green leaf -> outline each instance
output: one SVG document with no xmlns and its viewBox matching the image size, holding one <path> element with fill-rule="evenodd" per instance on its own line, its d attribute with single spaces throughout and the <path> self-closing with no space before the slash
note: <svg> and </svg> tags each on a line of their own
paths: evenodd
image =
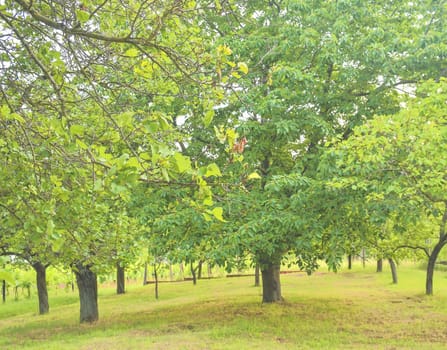
<svg viewBox="0 0 447 350">
<path fill-rule="evenodd" d="M 214 203 L 213 199 L 210 197 L 206 198 L 203 201 L 203 205 L 208 206 L 212 206 Z"/>
<path fill-rule="evenodd" d="M 65 242 L 65 240 L 61 237 L 56 237 L 52 242 L 52 247 L 55 252 L 60 252 Z"/>
<path fill-rule="evenodd" d="M 247 178 L 248 179 L 261 179 L 261 176 L 256 172 L 252 172 L 254 173 L 249 174 Z"/>
<path fill-rule="evenodd" d="M 84 130 L 85 130 L 84 126 L 80 125 L 73 125 L 70 127 L 70 131 L 71 135 L 76 136 L 82 136 L 84 134 Z"/>
<path fill-rule="evenodd" d="M 83 10 L 76 10 L 76 16 L 81 23 L 84 23 L 88 21 L 90 17 L 90 14 L 87 12 Z"/>
<path fill-rule="evenodd" d="M 174 154 L 174 157 L 178 171 L 181 173 L 187 172 L 187 171 L 191 170 L 191 162 L 189 158 L 179 153 L 175 153 L 177 154 Z"/>
<path fill-rule="evenodd" d="M 9 116 L 13 119 L 17 121 L 21 124 L 24 124 L 25 123 L 25 119 L 20 115 L 16 113 L 13 113 Z"/>
<path fill-rule="evenodd" d="M 140 52 L 137 48 L 133 47 L 129 49 L 125 52 L 125 54 L 124 55 L 128 57 L 137 57 L 140 53 Z"/>
<path fill-rule="evenodd" d="M 243 73 L 247 75 L 249 70 L 247 64 L 244 62 L 239 62 L 238 65 L 239 70 Z"/>
<path fill-rule="evenodd" d="M 124 186 L 113 183 L 111 185 L 111 192 L 115 194 L 120 194 L 126 191 L 128 189 Z"/>
<path fill-rule="evenodd" d="M 55 175 L 51 175 L 50 178 L 51 184 L 52 182 L 55 186 L 59 186 L 58 187 L 62 185 L 62 181 L 58 178 L 59 177 Z"/>
<path fill-rule="evenodd" d="M 203 218 L 204 216 L 205 221 L 209 222 L 212 221 L 212 217 L 208 214 L 207 213 L 203 213 Z"/>
<path fill-rule="evenodd" d="M 222 176 L 221 172 L 219 168 L 215 163 L 212 163 L 208 165 L 207 168 L 205 175 L 207 177 L 215 176 L 220 177 Z"/>
<path fill-rule="evenodd" d="M 88 149 L 87 143 L 86 145 L 83 141 L 79 140 L 81 139 L 76 139 L 76 143 L 80 148 L 84 150 Z"/>
<path fill-rule="evenodd" d="M 167 169 L 165 168 L 161 168 L 161 172 L 162 174 L 164 179 L 168 182 L 170 181 L 169 175 Z"/>
<path fill-rule="evenodd" d="M 228 56 L 232 54 L 232 51 L 228 46 L 224 45 L 220 45 L 218 48 L 218 52 L 224 54 L 222 55 Z"/>
<path fill-rule="evenodd" d="M 223 208 L 221 207 L 215 207 L 211 212 L 212 215 L 218 220 L 222 222 L 226 222 L 226 221 L 223 217 Z"/>
<path fill-rule="evenodd" d="M 101 181 L 95 181 L 94 184 L 93 190 L 97 192 L 102 191 L 104 189 L 103 182 Z"/>
<path fill-rule="evenodd" d="M 6 281 L 10 284 L 14 284 L 15 282 L 15 278 L 14 280 L 13 274 L 8 271 L 0 271 L 0 280 L 4 280 Z"/>
<path fill-rule="evenodd" d="M 214 117 L 215 113 L 213 109 L 209 109 L 205 114 L 203 119 L 204 121 L 205 126 L 208 127 L 211 123 Z"/>
</svg>

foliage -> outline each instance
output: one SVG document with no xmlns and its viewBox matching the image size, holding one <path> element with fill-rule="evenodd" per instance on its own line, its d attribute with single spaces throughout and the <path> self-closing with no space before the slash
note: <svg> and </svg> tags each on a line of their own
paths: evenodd
<svg viewBox="0 0 447 350">
<path fill-rule="evenodd" d="M 336 191 L 329 191 L 319 181 L 324 171 L 320 162 L 328 141 L 335 137 L 347 139 L 354 128 L 377 114 L 392 114 L 400 109 L 399 89 L 411 90 L 412 84 L 423 78 L 445 74 L 442 69 L 435 71 L 420 63 L 420 57 L 428 57 L 433 67 L 443 67 L 443 54 L 434 55 L 422 42 L 430 37 L 433 42 L 439 42 L 446 36 L 441 32 L 443 7 L 429 13 L 430 4 L 426 3 L 352 1 L 332 2 L 290 0 L 266 4 L 257 2 L 241 2 L 231 10 L 232 27 L 212 17 L 220 41 L 228 45 L 236 59 L 247 63 L 249 71 L 233 86 L 237 97 L 229 100 L 228 105 L 220 109 L 213 120 L 218 131 L 234 125 L 240 138 L 245 137 L 248 142 L 238 163 L 206 139 L 197 148 L 207 147 L 208 152 L 217 158 L 224 175 L 228 174 L 231 190 L 224 193 L 233 232 L 230 240 L 264 261 L 278 261 L 290 250 L 295 251 L 302 266 L 310 270 L 314 269 L 318 258 L 326 256 L 333 266 L 337 265 L 344 250 L 343 228 L 333 229 L 339 220 L 350 218 L 346 225 L 352 227 L 362 221 L 361 210 L 353 214 L 348 204 L 340 208 L 341 199 Z M 340 239 L 332 235 L 331 244 L 321 247 L 322 238 L 336 231 Z M 330 219 L 320 221 L 320 216 L 326 211 L 333 213 L 336 208 L 339 212 Z M 257 173 L 262 178 L 257 182 L 247 181 L 247 174 Z M 433 25 L 425 26 L 429 17 Z"/>
<path fill-rule="evenodd" d="M 437 255 L 446 243 L 447 199 L 446 195 L 447 185 L 446 161 L 445 156 L 447 150 L 446 117 L 447 83 L 444 78 L 437 82 L 429 81 L 418 87 L 416 98 L 409 99 L 400 113 L 393 115 L 378 116 L 368 122 L 363 126 L 355 129 L 353 136 L 336 146 L 337 168 L 341 170 L 339 176 L 331 185 L 361 193 L 364 199 L 369 219 L 378 229 L 383 228 L 382 232 L 376 232 L 375 236 L 387 241 L 392 251 L 402 248 L 411 248 L 423 250 L 429 259 L 428 280 L 432 274 Z M 427 286 L 427 294 L 432 293 Z"/>
</svg>

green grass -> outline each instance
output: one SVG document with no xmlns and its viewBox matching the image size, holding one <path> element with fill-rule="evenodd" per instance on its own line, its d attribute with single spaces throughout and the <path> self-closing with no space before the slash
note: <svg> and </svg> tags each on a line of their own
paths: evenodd
<svg viewBox="0 0 447 350">
<path fill-rule="evenodd" d="M 50 315 L 40 316 L 36 314 L 37 303 L 35 299 L 8 302 L 0 306 L 0 349 L 93 349 L 276 349 L 445 349 L 447 341 L 447 280 L 445 272 L 440 271 L 435 274 L 435 297 L 423 296 L 425 272 L 409 265 L 399 266 L 399 285 L 393 285 L 387 269 L 381 274 L 375 273 L 372 266 L 336 274 L 321 272 L 309 277 L 303 274 L 282 275 L 282 285 L 285 302 L 272 305 L 260 303 L 261 289 L 252 286 L 253 278 L 233 278 L 199 281 L 197 286 L 185 282 L 160 285 L 160 298 L 157 302 L 153 297 L 153 286 L 130 286 L 126 295 L 116 296 L 112 288 L 100 288 L 100 321 L 92 325 L 80 325 L 78 321 L 79 305 L 75 294 L 60 292 L 50 298 Z"/>
</svg>

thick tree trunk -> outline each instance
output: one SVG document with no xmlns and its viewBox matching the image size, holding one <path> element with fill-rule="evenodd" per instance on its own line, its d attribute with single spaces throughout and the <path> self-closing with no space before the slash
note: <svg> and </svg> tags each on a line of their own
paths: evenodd
<svg viewBox="0 0 447 350">
<path fill-rule="evenodd" d="M 348 256 L 348 269 L 351 270 L 352 268 L 352 256 L 350 253 Z"/>
<path fill-rule="evenodd" d="M 255 287 L 259 287 L 260 285 L 260 268 L 259 263 L 256 263 L 255 268 Z"/>
<path fill-rule="evenodd" d="M 263 265 L 261 269 L 262 275 L 263 299 L 263 303 L 268 303 L 277 302 L 282 300 L 280 278 L 280 265 L 276 264 L 268 263 L 270 264 Z"/>
<path fill-rule="evenodd" d="M 95 273 L 91 271 L 89 267 L 81 265 L 77 265 L 75 272 L 77 284 L 79 292 L 80 302 L 80 323 L 91 323 L 97 321 L 99 316 L 98 309 L 97 277 Z"/>
<path fill-rule="evenodd" d="M 383 259 L 381 258 L 377 260 L 377 265 L 376 272 L 380 273 L 381 271 L 382 273 L 383 267 Z"/>
<path fill-rule="evenodd" d="M 47 286 L 46 276 L 46 272 L 47 266 L 39 262 L 32 264 L 32 266 L 36 273 L 36 282 L 38 295 L 39 309 L 39 314 L 41 315 L 49 313 L 49 306 Z"/>
<path fill-rule="evenodd" d="M 124 294 L 125 292 L 125 268 L 118 263 L 117 264 L 117 274 L 116 279 L 117 283 L 116 288 L 117 294 Z"/>
<path fill-rule="evenodd" d="M 397 269 L 395 261 L 391 258 L 388 259 L 391 271 L 393 284 L 397 284 L 398 282 Z"/>
<path fill-rule="evenodd" d="M 426 274 L 426 295 L 433 295 L 433 280 L 434 270 L 437 258 L 444 245 L 447 243 L 445 240 L 440 240 L 435 246 L 429 257 Z"/>
</svg>

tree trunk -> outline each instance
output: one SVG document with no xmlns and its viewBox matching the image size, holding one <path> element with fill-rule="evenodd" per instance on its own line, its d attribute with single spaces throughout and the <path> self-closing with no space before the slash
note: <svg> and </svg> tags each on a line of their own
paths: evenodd
<svg viewBox="0 0 447 350">
<path fill-rule="evenodd" d="M 76 279 L 79 292 L 80 302 L 80 323 L 92 323 L 98 320 L 99 315 L 98 310 L 97 277 L 95 273 L 91 271 L 89 267 L 78 264 L 75 271 Z"/>
<path fill-rule="evenodd" d="M 426 295 L 433 295 L 433 280 L 434 270 L 437 258 L 444 245 L 447 243 L 447 241 L 443 240 L 440 240 L 435 246 L 429 257 L 426 274 Z"/>
<path fill-rule="evenodd" d="M 47 266 L 46 266 L 40 262 L 35 262 L 32 266 L 36 273 L 36 282 L 38 295 L 39 309 L 39 314 L 41 315 L 49 313 L 49 306 L 47 286 L 46 276 L 46 272 Z"/>
<path fill-rule="evenodd" d="M 117 286 L 117 294 L 124 294 L 125 292 L 125 268 L 118 263 L 117 264 L 117 274 L 116 279 L 117 283 L 116 288 Z"/>
<path fill-rule="evenodd" d="M 147 266 L 147 264 L 148 266 L 147 261 L 144 266 L 143 284 L 143 286 L 147 284 L 147 275 L 148 271 Z"/>
<path fill-rule="evenodd" d="M 256 263 L 255 268 L 255 287 L 259 287 L 260 285 L 260 270 L 259 263 Z"/>
<path fill-rule="evenodd" d="M 363 248 L 361 252 L 362 256 L 361 254 L 362 264 L 363 268 L 367 267 L 366 266 L 366 250 Z"/>
<path fill-rule="evenodd" d="M 352 256 L 350 253 L 348 256 L 348 269 L 351 270 L 352 268 Z"/>
<path fill-rule="evenodd" d="M 198 279 L 202 279 L 202 267 L 203 263 L 201 259 L 198 264 L 197 280 Z"/>
<path fill-rule="evenodd" d="M 263 298 L 263 303 L 268 303 L 277 302 L 282 300 L 281 292 L 280 275 L 280 264 L 275 264 L 269 263 L 262 266 L 261 270 L 262 274 Z"/>
<path fill-rule="evenodd" d="M 393 284 L 397 284 L 398 283 L 397 268 L 395 262 L 392 258 L 390 258 L 388 259 L 392 275 L 392 278 Z"/>
<path fill-rule="evenodd" d="M 196 285 L 197 283 L 196 271 L 193 265 L 193 262 L 190 263 L 190 268 L 193 280 L 193 284 Z"/>
<path fill-rule="evenodd" d="M 5 303 L 6 301 L 6 280 L 3 280 L 2 283 L 2 302 Z"/>
<path fill-rule="evenodd" d="M 383 267 L 383 259 L 381 258 L 377 260 L 377 265 L 376 272 L 380 273 L 381 271 L 382 273 Z"/>
<path fill-rule="evenodd" d="M 155 285 L 155 298 L 158 299 L 159 295 L 158 288 L 159 284 L 157 270 L 157 266 L 155 263 L 153 266 L 154 275 Z"/>
</svg>

